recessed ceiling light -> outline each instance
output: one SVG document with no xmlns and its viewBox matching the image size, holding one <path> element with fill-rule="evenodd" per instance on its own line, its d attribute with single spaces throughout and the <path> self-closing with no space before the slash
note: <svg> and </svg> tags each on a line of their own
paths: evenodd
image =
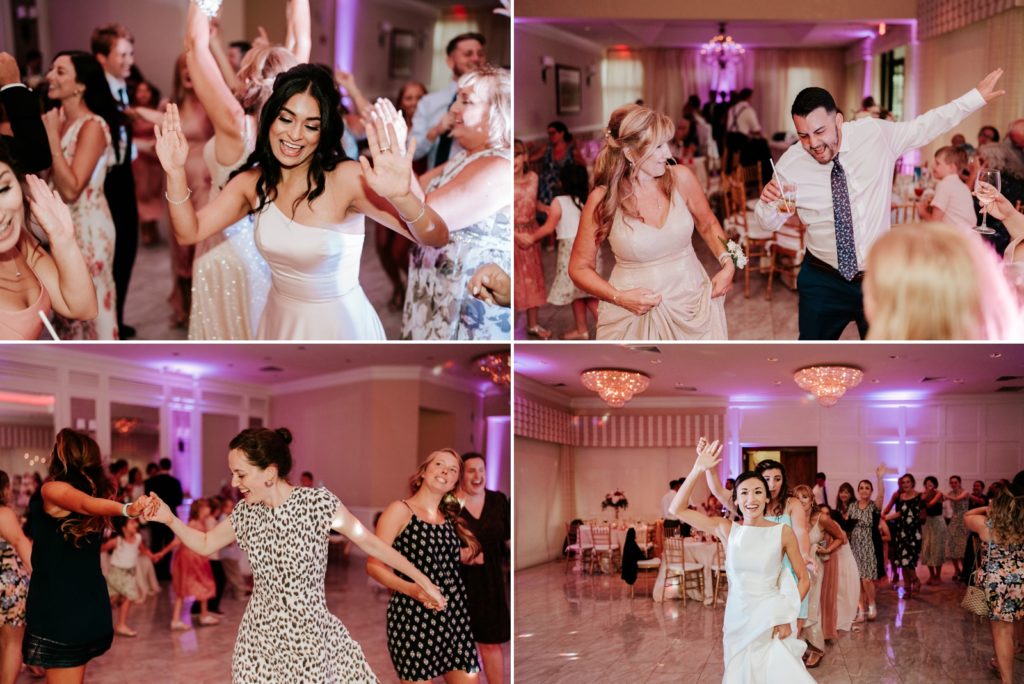
<svg viewBox="0 0 1024 684">
<path fill-rule="evenodd" d="M 1002 357 L 1002 353 L 998 352 L 994 352 L 994 353 L 989 354 L 989 357 L 993 359 L 997 359 Z"/>
<path fill-rule="evenodd" d="M 662 363 L 662 360 L 660 359 L 651 359 L 650 362 L 652 364 L 657 365 Z"/>
<path fill-rule="evenodd" d="M 892 360 L 898 360 L 902 358 L 899 354 L 890 354 L 889 357 Z"/>
<path fill-rule="evenodd" d="M 778 357 L 767 357 L 767 361 L 772 362 L 776 362 L 779 360 Z"/>
<path fill-rule="evenodd" d="M 773 383 L 777 386 L 781 386 L 782 385 L 782 381 L 781 380 L 777 380 Z"/>
<path fill-rule="evenodd" d="M 964 382 L 965 382 L 963 378 L 954 378 L 952 382 L 955 384 L 964 384 Z"/>
<path fill-rule="evenodd" d="M 174 351 L 170 354 L 175 357 L 176 357 L 180 356 L 180 352 Z"/>
<path fill-rule="evenodd" d="M 870 381 L 874 384 L 880 384 L 881 382 L 881 380 L 876 378 L 877 379 L 873 379 Z"/>
<path fill-rule="evenodd" d="M 301 345 L 296 348 L 300 351 L 304 351 L 306 350 L 306 346 L 305 345 Z"/>
</svg>

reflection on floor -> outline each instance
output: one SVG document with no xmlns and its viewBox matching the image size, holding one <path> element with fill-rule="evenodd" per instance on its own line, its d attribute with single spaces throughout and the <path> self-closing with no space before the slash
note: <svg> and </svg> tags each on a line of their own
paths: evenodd
<svg viewBox="0 0 1024 684">
<path fill-rule="evenodd" d="M 187 329 L 171 325 L 172 309 L 168 301 L 172 286 L 170 258 L 166 238 L 166 226 L 161 226 L 163 240 L 153 246 L 140 246 L 126 300 L 125 321 L 136 329 L 138 340 L 167 340 L 187 338 Z M 380 264 L 375 245 L 373 230 L 367 230 L 361 258 L 360 283 L 381 319 L 388 339 L 398 339 L 401 332 L 401 311 L 388 306 L 394 289 Z"/>
<path fill-rule="evenodd" d="M 638 590 L 631 600 L 627 586 L 618 576 L 564 574 L 563 563 L 550 563 L 516 572 L 515 667 L 517 684 L 551 684 L 574 682 L 628 682 L 719 683 L 723 674 L 722 631 L 723 607 L 712 608 L 695 601 L 656 603 Z M 855 632 L 842 632 L 817 669 L 809 670 L 817 682 L 870 684 L 899 683 L 957 684 L 998 681 L 987 668 L 993 653 L 988 621 L 971 615 L 958 606 L 964 590 L 947 579 L 939 587 L 928 587 L 908 601 L 886 586 L 878 592 L 878 619 Z M 1015 682 L 1024 682 L 1024 662 L 1017 661 Z"/>
<path fill-rule="evenodd" d="M 91 684 L 123 684 L 127 682 L 148 682 L 154 684 L 223 684 L 231 680 L 231 660 L 234 643 L 245 604 L 225 597 L 222 606 L 225 614 L 220 625 L 195 628 L 185 632 L 170 632 L 171 596 L 167 586 L 161 594 L 132 609 L 128 623 L 140 633 L 136 638 L 117 637 L 111 650 L 88 665 L 85 681 Z M 386 611 L 388 593 L 371 588 L 362 559 L 353 558 L 346 564 L 333 564 L 328 567 L 326 580 L 328 607 L 345 625 L 354 639 L 359 643 L 374 672 L 385 683 L 398 681 L 386 647 Z M 505 651 L 506 681 L 509 681 L 510 660 L 507 645 Z M 26 673 L 18 681 L 22 684 L 32 681 Z"/>
<path fill-rule="evenodd" d="M 745 298 L 743 294 L 744 271 L 736 271 L 732 290 L 726 296 L 725 308 L 729 337 L 733 340 L 796 340 L 798 336 L 798 293 L 775 280 L 772 287 L 772 301 L 764 300 L 768 274 L 750 273 L 750 298 Z M 553 306 L 549 304 L 539 310 L 538 323 L 552 331 L 554 340 L 567 331 L 576 329 L 571 306 Z M 713 275 L 718 271 L 719 265 L 702 239 L 695 233 L 693 242 L 695 250 L 708 274 Z M 556 251 L 547 251 L 542 248 L 542 259 L 546 282 L 549 289 L 554 277 L 556 260 Z M 527 337 L 526 313 L 517 313 L 515 339 L 535 339 Z M 609 276 L 614 259 L 607 247 L 603 246 L 603 260 L 606 267 L 604 275 Z M 849 324 L 842 336 L 843 341 L 860 339 L 855 325 Z M 594 336 L 594 320 L 588 315 L 588 324 L 592 340 Z"/>
</svg>

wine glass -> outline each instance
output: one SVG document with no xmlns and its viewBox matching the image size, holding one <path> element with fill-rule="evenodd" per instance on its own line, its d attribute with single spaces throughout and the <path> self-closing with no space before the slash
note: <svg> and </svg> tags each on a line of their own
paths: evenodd
<svg viewBox="0 0 1024 684">
<path fill-rule="evenodd" d="M 988 169 L 982 169 L 978 171 L 975 184 L 975 193 L 981 205 L 983 218 L 981 225 L 973 227 L 979 234 L 995 234 L 995 230 L 987 226 L 988 205 L 995 199 L 995 194 L 1001 190 L 1001 175 L 999 171 Z"/>
</svg>

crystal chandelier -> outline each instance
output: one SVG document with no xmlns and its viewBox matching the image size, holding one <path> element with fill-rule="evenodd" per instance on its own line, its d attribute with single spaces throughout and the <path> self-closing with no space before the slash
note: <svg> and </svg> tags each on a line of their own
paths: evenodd
<svg viewBox="0 0 1024 684">
<path fill-rule="evenodd" d="M 719 23 L 719 33 L 702 46 L 700 51 L 703 58 L 708 64 L 716 64 L 723 70 L 727 64 L 742 61 L 746 49 L 740 44 L 734 41 L 731 35 L 726 34 L 726 23 Z"/>
<path fill-rule="evenodd" d="M 595 392 L 610 406 L 614 408 L 620 408 L 637 394 L 647 389 L 650 380 L 647 375 L 638 371 L 615 369 L 592 369 L 581 372 L 581 380 L 584 387 Z"/>
<path fill-rule="evenodd" d="M 478 371 L 490 379 L 490 381 L 499 386 L 510 386 L 511 376 L 510 356 L 508 352 L 502 351 L 497 351 L 484 354 L 475 358 L 472 363 L 473 367 Z"/>
<path fill-rule="evenodd" d="M 860 383 L 863 377 L 863 372 L 858 368 L 851 366 L 811 366 L 797 370 L 794 374 L 794 380 L 800 388 L 813 394 L 821 405 L 826 407 L 835 405 L 848 389 L 855 387 Z"/>
</svg>

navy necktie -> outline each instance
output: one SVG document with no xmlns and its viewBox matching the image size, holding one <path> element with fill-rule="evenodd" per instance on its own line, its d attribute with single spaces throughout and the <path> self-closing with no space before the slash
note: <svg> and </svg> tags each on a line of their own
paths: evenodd
<svg viewBox="0 0 1024 684">
<path fill-rule="evenodd" d="M 437 149 L 435 157 L 435 166 L 439 166 L 447 161 L 449 157 L 453 140 L 449 131 L 439 136 L 438 141 Z M 453 96 L 449 105 L 449 109 L 455 102 L 458 95 L 457 90 L 455 96 Z"/>
<path fill-rule="evenodd" d="M 841 275 L 848 281 L 852 281 L 856 276 L 858 272 L 856 249 L 854 237 L 852 212 L 846 176 L 837 154 L 833 160 L 833 168 L 831 174 L 831 188 L 834 212 L 835 232 L 837 252 L 838 269 Z"/>
</svg>

